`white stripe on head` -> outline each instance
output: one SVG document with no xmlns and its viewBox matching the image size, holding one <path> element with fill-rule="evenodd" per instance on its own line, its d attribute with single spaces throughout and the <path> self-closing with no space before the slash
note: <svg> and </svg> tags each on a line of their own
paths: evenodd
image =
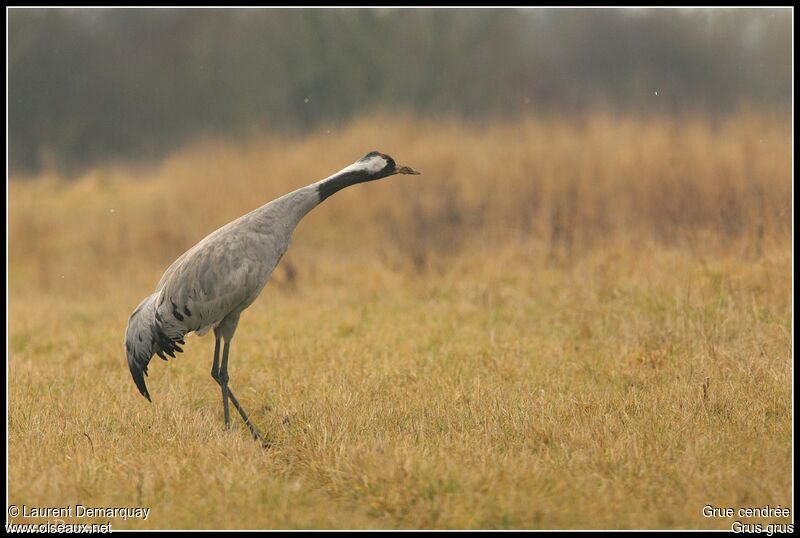
<svg viewBox="0 0 800 538">
<path fill-rule="evenodd" d="M 384 169 L 389 162 L 390 157 L 374 152 L 374 154 L 369 154 L 361 159 L 326 178 L 319 181 L 311 185 L 310 187 L 314 188 L 336 176 L 352 172 L 361 171 L 366 172 L 370 174 L 374 174 Z"/>
<path fill-rule="evenodd" d="M 373 174 L 378 172 L 385 168 L 388 163 L 386 158 L 379 155 L 371 155 L 373 156 L 366 157 L 344 168 L 330 177 L 336 176 L 347 173 L 357 171 L 364 171 Z"/>
<path fill-rule="evenodd" d="M 379 154 L 374 154 L 364 158 L 353 164 L 360 165 L 360 168 L 365 170 L 371 173 L 376 173 L 385 168 L 389 161 L 383 155 Z"/>
</svg>

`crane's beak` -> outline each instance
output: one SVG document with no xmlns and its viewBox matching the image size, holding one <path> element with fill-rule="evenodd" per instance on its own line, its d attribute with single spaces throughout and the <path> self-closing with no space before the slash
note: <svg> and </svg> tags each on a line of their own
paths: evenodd
<svg viewBox="0 0 800 538">
<path fill-rule="evenodd" d="M 415 170 L 410 167 L 404 166 L 397 166 L 396 169 L 395 174 L 421 175 L 421 172 Z"/>
</svg>

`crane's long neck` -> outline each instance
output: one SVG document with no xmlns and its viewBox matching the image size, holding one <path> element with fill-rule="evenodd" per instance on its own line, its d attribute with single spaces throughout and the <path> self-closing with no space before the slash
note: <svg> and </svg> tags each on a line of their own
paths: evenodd
<svg viewBox="0 0 800 538">
<path fill-rule="evenodd" d="M 306 214 L 330 196 L 342 189 L 352 185 L 382 178 L 386 176 L 365 169 L 356 163 L 329 177 L 285 195 L 254 211 L 254 216 L 261 226 L 273 227 L 279 225 L 293 229 Z"/>
</svg>

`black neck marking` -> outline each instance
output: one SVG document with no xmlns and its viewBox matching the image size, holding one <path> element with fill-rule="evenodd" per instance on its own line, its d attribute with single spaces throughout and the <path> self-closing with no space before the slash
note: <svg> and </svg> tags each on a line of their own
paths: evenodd
<svg viewBox="0 0 800 538">
<path fill-rule="evenodd" d="M 318 191 L 320 197 L 320 201 L 323 201 L 333 194 L 346 187 L 356 184 L 379 179 L 388 175 L 382 171 L 372 174 L 364 170 L 356 170 L 337 175 L 319 184 Z"/>
</svg>

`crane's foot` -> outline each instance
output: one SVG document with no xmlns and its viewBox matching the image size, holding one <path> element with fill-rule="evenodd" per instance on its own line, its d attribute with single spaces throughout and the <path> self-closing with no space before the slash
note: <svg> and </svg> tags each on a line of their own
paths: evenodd
<svg viewBox="0 0 800 538">
<path fill-rule="evenodd" d="M 219 346 L 219 340 L 217 340 L 217 344 L 215 348 L 215 353 L 211 373 L 212 378 L 219 384 L 223 392 L 223 400 L 225 423 L 225 430 L 230 430 L 230 420 L 228 404 L 228 398 L 239 413 L 245 423 L 248 427 L 254 439 L 260 443 L 263 448 L 270 448 L 273 444 L 264 437 L 253 424 L 243 407 L 239 403 L 237 399 L 227 385 L 227 378 L 223 384 L 223 376 L 220 369 L 218 360 Z"/>
<path fill-rule="evenodd" d="M 254 439 L 260 443 L 264 449 L 272 447 L 272 442 L 268 441 L 264 437 L 253 424 L 243 407 L 242 407 L 232 392 L 228 387 L 227 391 L 230 401 L 239 413 L 242 419 L 249 429 Z M 226 424 L 226 429 L 229 429 L 229 423 Z"/>
<path fill-rule="evenodd" d="M 234 405 L 239 412 L 243 420 L 248 427 L 254 439 L 260 443 L 263 448 L 270 448 L 272 444 L 271 442 L 267 441 L 259 431 L 253 424 L 249 417 L 245 411 L 238 403 L 231 393 L 231 401 L 234 402 Z"/>
</svg>

